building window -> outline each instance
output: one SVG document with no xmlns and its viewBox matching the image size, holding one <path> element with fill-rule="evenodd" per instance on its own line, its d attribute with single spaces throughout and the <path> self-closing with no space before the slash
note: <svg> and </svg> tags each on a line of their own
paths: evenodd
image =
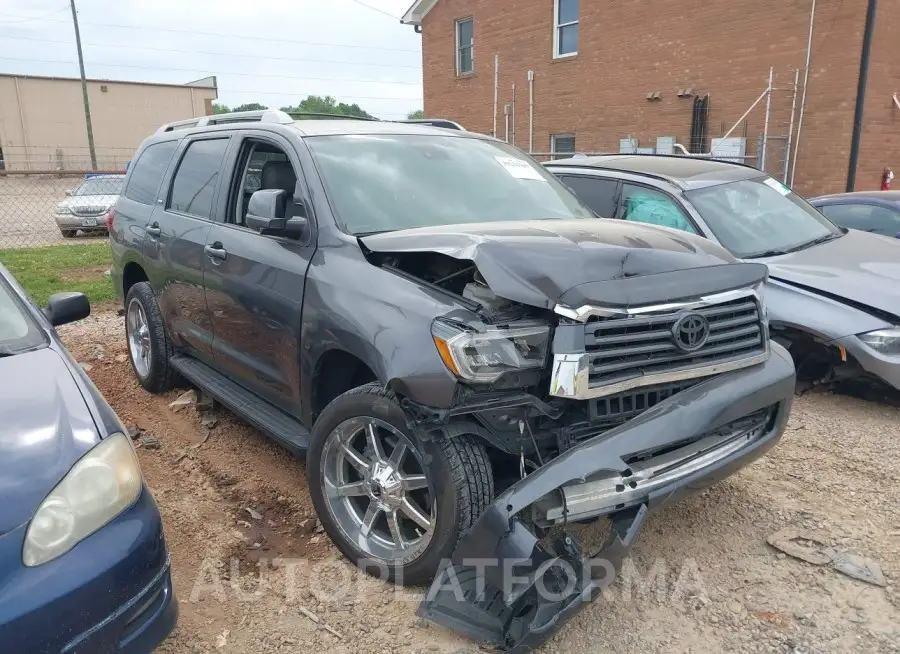
<svg viewBox="0 0 900 654">
<path fill-rule="evenodd" d="M 576 153 L 575 142 L 576 138 L 574 134 L 553 134 L 551 137 L 551 149 L 552 159 L 563 158 L 568 158 Z M 554 155 L 563 155 L 558 157 Z"/>
<path fill-rule="evenodd" d="M 554 0 L 554 58 L 566 57 L 577 54 L 578 46 L 579 6 L 579 0 Z"/>
<path fill-rule="evenodd" d="M 457 69 L 457 75 L 471 74 L 474 68 L 473 27 L 473 19 L 469 18 L 456 21 Z"/>
</svg>

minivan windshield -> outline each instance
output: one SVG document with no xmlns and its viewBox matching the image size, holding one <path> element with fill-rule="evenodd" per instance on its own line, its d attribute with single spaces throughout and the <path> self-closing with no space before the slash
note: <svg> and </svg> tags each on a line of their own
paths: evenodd
<svg viewBox="0 0 900 654">
<path fill-rule="evenodd" d="M 120 195 L 124 184 L 125 176 L 120 177 L 100 177 L 90 178 L 84 181 L 78 188 L 73 191 L 72 195 L 77 196 L 110 195 Z"/>
<path fill-rule="evenodd" d="M 344 231 L 357 235 L 421 227 L 481 222 L 550 219 L 589 219 L 595 217 L 554 176 L 515 147 L 499 142 L 455 136 L 402 134 L 312 136 L 306 139 L 327 189 L 332 206 Z"/>
<path fill-rule="evenodd" d="M 29 315 L 3 279 L 0 276 L 0 357 L 16 354 L 47 343 L 46 338 L 34 320 Z"/>
<path fill-rule="evenodd" d="M 843 232 L 818 211 L 786 186 L 771 177 L 761 177 L 712 186 L 684 193 L 723 246 L 740 258 L 754 258 L 777 255 L 799 250 L 843 235 Z"/>
</svg>

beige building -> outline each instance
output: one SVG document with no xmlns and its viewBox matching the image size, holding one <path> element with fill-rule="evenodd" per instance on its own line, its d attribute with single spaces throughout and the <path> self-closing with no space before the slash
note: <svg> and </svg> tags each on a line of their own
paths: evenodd
<svg viewBox="0 0 900 654">
<path fill-rule="evenodd" d="M 0 74 L 0 167 L 10 170 L 90 170 L 91 166 L 80 78 L 47 77 Z M 122 170 L 143 138 L 166 122 L 211 114 L 213 101 L 217 98 L 217 82 L 214 76 L 181 85 L 91 79 L 87 81 L 98 170 Z"/>
</svg>

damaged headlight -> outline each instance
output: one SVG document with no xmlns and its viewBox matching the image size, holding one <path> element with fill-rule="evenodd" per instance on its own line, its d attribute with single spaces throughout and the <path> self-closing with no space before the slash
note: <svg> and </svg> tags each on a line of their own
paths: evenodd
<svg viewBox="0 0 900 654">
<path fill-rule="evenodd" d="M 549 345 L 549 325 L 541 323 L 513 323 L 505 327 L 457 325 L 437 320 L 432 325 L 433 340 L 446 367 L 457 376 L 471 381 L 489 383 L 496 380 L 507 371 L 542 368 L 545 364 Z"/>
<path fill-rule="evenodd" d="M 892 327 L 894 328 L 881 329 L 865 333 L 859 334 L 858 338 L 868 346 L 881 353 L 887 355 L 900 355 L 900 327 Z"/>
</svg>

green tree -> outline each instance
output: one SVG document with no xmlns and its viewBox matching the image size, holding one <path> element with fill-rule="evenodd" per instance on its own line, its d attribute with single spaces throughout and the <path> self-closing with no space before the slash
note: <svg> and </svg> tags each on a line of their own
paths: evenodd
<svg viewBox="0 0 900 654">
<path fill-rule="evenodd" d="M 262 104 L 258 103 L 247 103 L 249 104 L 244 104 L 234 107 L 232 111 L 237 112 L 250 111 L 254 111 L 267 110 L 268 107 Z"/>
<path fill-rule="evenodd" d="M 425 119 L 425 114 L 423 110 L 419 109 L 411 112 L 406 117 L 411 120 L 418 119 Z"/>
<path fill-rule="evenodd" d="M 212 103 L 213 114 L 229 113 L 231 110 L 227 105 L 219 103 Z"/>
<path fill-rule="evenodd" d="M 356 104 L 339 103 L 336 99 L 330 96 L 319 96 L 311 95 L 295 106 L 290 106 L 282 107 L 282 110 L 291 113 L 313 113 L 332 114 L 370 118 L 375 118 Z"/>
</svg>

